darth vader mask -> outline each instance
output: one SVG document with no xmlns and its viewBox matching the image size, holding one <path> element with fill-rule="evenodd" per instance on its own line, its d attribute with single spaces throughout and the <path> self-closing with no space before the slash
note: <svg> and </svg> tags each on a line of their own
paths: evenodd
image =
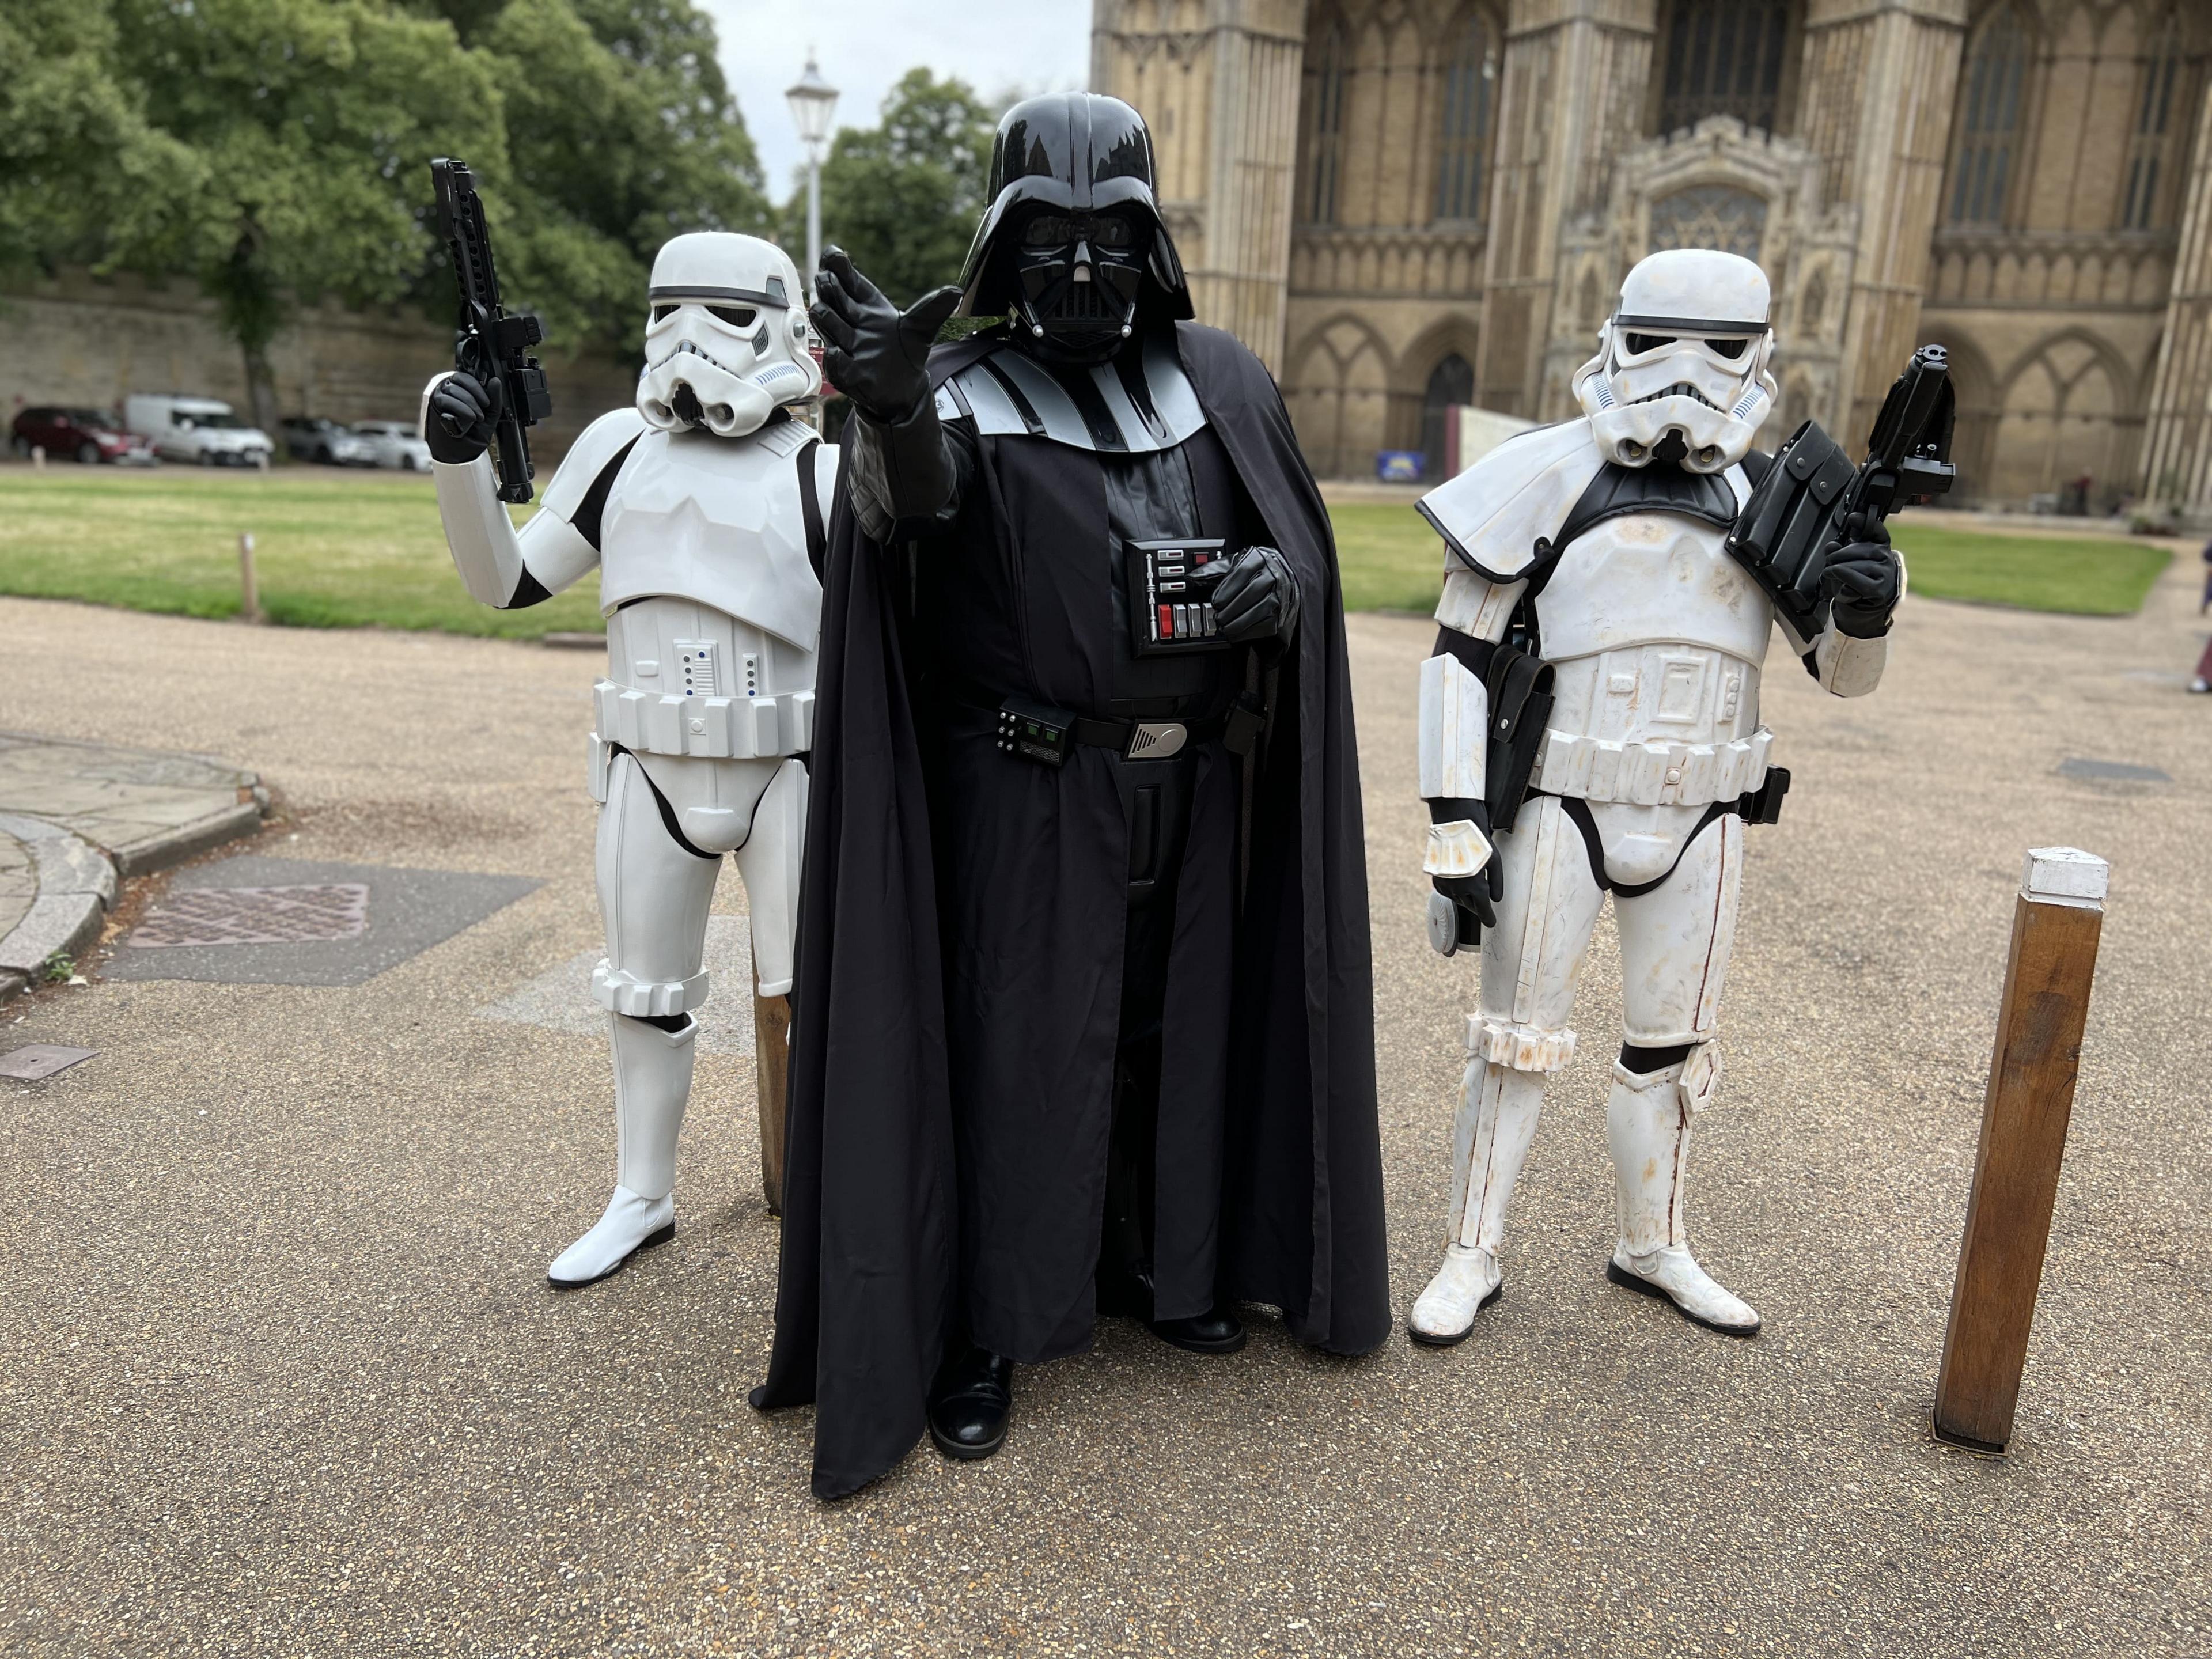
<svg viewBox="0 0 2212 1659">
<path fill-rule="evenodd" d="M 1139 295 L 1152 252 L 1152 227 L 1134 213 L 1047 210 L 1028 216 L 1010 252 L 1019 287 L 1016 307 L 1019 321 L 1043 347 L 1073 361 L 1098 361 L 1111 355 L 1134 327 Z"/>
</svg>

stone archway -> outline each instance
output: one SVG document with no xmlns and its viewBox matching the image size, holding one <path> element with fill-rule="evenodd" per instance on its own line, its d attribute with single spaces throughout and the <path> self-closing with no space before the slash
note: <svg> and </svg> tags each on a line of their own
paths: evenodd
<svg viewBox="0 0 2212 1659">
<path fill-rule="evenodd" d="M 1475 380 L 1473 362 L 1455 350 L 1441 359 L 1430 374 L 1423 396 L 1420 441 L 1424 479 L 1440 479 L 1444 477 L 1447 411 L 1450 407 L 1473 404 Z"/>
</svg>

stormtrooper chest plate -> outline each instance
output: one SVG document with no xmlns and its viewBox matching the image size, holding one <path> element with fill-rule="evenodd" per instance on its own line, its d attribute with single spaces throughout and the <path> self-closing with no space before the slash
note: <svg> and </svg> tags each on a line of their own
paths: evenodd
<svg viewBox="0 0 2212 1659">
<path fill-rule="evenodd" d="M 1548 793 L 1650 805 L 1697 805 L 1735 798 L 1763 780 L 1770 735 L 1759 725 L 1758 681 L 1773 621 L 1769 602 L 1724 549 L 1722 530 L 1673 513 L 1637 513 L 1606 520 L 1567 545 L 1535 604 L 1544 658 L 1555 667 L 1554 705 L 1533 782 Z"/>
<path fill-rule="evenodd" d="M 726 439 L 699 432 L 647 431 L 638 439 L 612 485 L 601 521 L 601 609 L 609 615 L 629 601 L 649 597 L 680 599 L 701 604 L 811 653 L 818 640 L 821 590 L 809 560 L 801 488 L 814 485 L 811 454 L 803 476 L 799 458 L 815 435 L 799 422 L 782 420 L 744 438 Z"/>
</svg>

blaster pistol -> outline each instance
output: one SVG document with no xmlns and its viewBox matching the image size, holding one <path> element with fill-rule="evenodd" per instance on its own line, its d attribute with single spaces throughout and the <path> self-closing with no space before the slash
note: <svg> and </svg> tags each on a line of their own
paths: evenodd
<svg viewBox="0 0 2212 1659">
<path fill-rule="evenodd" d="M 532 499 L 532 467 L 525 429 L 550 416 L 551 405 L 544 371 L 528 349 L 544 338 L 540 321 L 534 314 L 507 315 L 501 305 L 483 206 L 468 167 L 457 158 L 436 158 L 431 163 L 441 233 L 447 241 L 459 294 L 454 363 L 489 388 L 496 382 L 503 393 L 494 434 L 500 500 L 523 504 Z"/>
<path fill-rule="evenodd" d="M 1814 422 L 1807 421 L 1785 443 L 1736 518 L 1725 544 L 1800 636 L 1810 640 L 1822 626 L 1820 587 L 1828 553 L 1838 543 L 1850 514 L 1863 514 L 1863 532 L 1871 532 L 1897 509 L 1948 492 L 1955 476 L 1949 459 L 1956 404 L 1943 346 L 1922 345 L 1890 390 L 1875 420 L 1864 461 L 1854 469 L 1843 448 Z"/>
</svg>

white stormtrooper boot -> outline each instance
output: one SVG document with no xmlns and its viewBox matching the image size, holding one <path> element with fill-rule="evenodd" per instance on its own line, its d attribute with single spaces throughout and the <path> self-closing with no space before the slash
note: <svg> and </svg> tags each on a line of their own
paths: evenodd
<svg viewBox="0 0 2212 1659">
<path fill-rule="evenodd" d="M 1616 1062 L 1607 1113 L 1609 1139 L 1616 1170 L 1620 1236 L 1606 1274 L 1616 1285 L 1670 1301 L 1686 1318 L 1720 1333 L 1742 1338 L 1756 1334 L 1762 1322 L 1758 1312 L 1705 1273 L 1686 1246 L 1683 1219 L 1683 1192 L 1693 1113 L 1709 1099 L 1717 1077 L 1717 1062 L 1710 1045 L 1700 1044 L 1681 1062 L 1639 1074 Z"/>
<path fill-rule="evenodd" d="M 1455 1345 L 1470 1334 L 1477 1313 L 1502 1293 L 1502 1271 L 1498 1261 L 1506 1208 L 1536 1128 L 1546 1073 L 1519 1070 L 1478 1058 L 1471 1060 L 1465 1073 L 1455 1130 L 1455 1169 L 1449 1236 L 1445 1260 L 1410 1312 L 1407 1331 L 1414 1341 L 1434 1347 Z"/>
<path fill-rule="evenodd" d="M 678 1137 L 693 1077 L 698 1022 L 688 1014 L 681 1029 L 669 1032 L 647 1020 L 611 1014 L 617 1120 L 617 1186 L 600 1221 L 556 1259 L 548 1270 L 548 1282 L 556 1290 L 576 1290 L 619 1271 L 635 1252 L 668 1241 L 674 1234 L 672 1188 Z"/>
</svg>

